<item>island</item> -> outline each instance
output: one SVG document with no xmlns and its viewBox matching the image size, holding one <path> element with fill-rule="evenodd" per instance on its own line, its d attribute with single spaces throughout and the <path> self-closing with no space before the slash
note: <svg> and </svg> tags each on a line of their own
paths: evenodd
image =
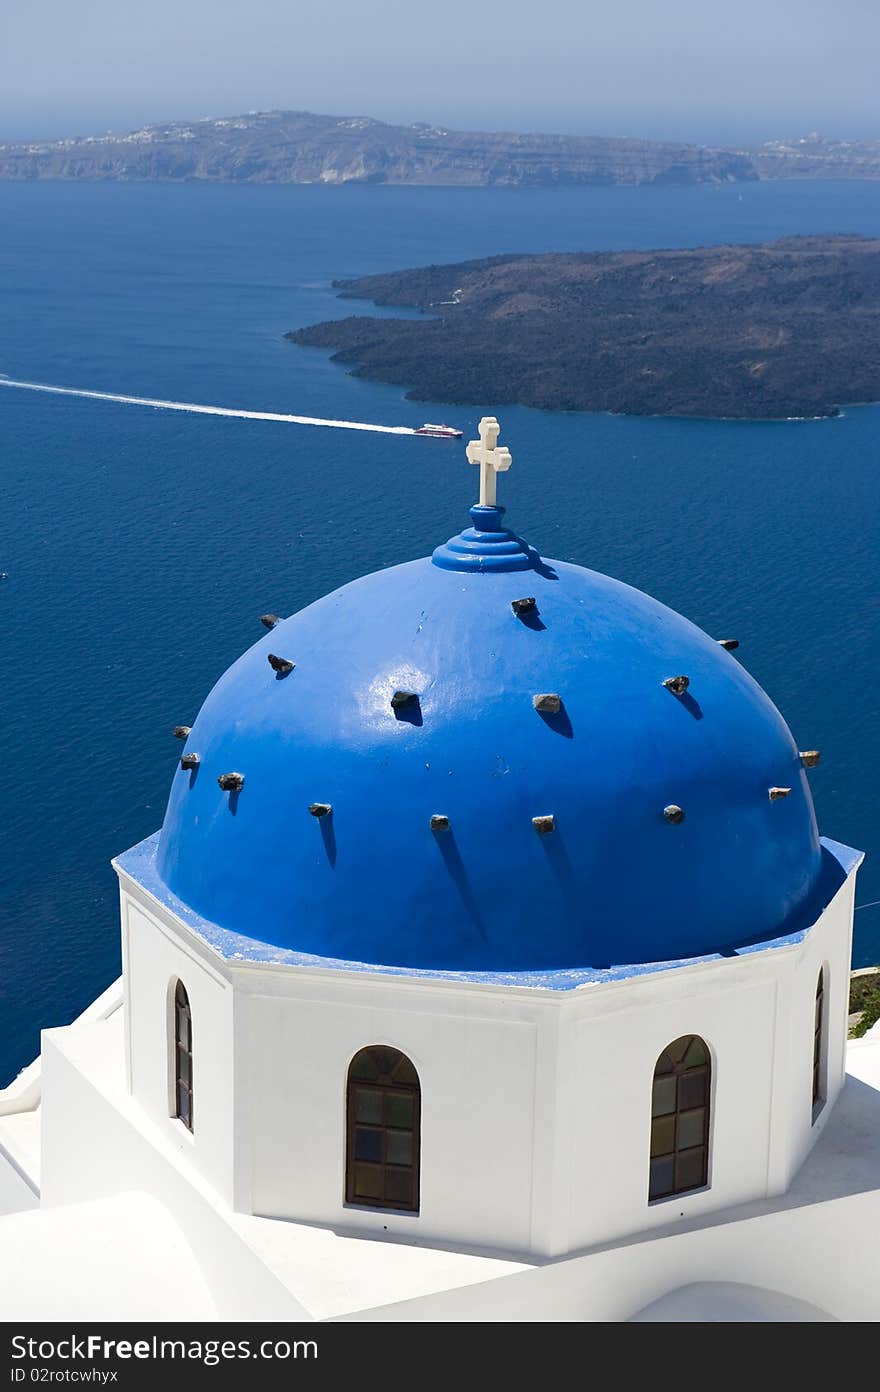
<svg viewBox="0 0 880 1392">
<path fill-rule="evenodd" d="M 740 149 L 668 141 L 541 133 L 461 131 L 423 122 L 397 126 L 366 116 L 341 116 L 278 110 L 149 125 L 136 130 L 35 141 L 0 142 L 0 180 L 198 181 L 212 182 L 532 187 L 638 185 L 685 185 L 793 179 L 880 179 L 880 140 L 831 140 L 817 134 Z"/>
<path fill-rule="evenodd" d="M 543 409 L 759 420 L 831 416 L 846 404 L 880 400 L 880 239 L 841 235 L 790 237 L 763 244 L 710 246 L 692 249 L 504 256 L 334 282 L 342 297 L 422 311 L 410 318 L 345 317 L 292 331 L 285 336 L 295 344 L 334 350 L 334 360 L 354 366 L 354 374 L 406 387 L 410 399 L 460 404 L 513 403 Z"/>
</svg>

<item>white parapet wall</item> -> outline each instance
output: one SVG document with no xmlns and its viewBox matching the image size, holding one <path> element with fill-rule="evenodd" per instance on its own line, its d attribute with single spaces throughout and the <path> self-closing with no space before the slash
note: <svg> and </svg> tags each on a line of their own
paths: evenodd
<svg viewBox="0 0 880 1392">
<path fill-rule="evenodd" d="M 39 1203 L 41 1176 L 41 1138 L 42 1060 L 41 1054 L 21 1071 L 5 1089 L 0 1090 L 0 1215 L 36 1207 Z M 123 1005 L 123 984 L 120 976 L 67 1028 L 73 1029 L 111 1018 Z"/>
</svg>

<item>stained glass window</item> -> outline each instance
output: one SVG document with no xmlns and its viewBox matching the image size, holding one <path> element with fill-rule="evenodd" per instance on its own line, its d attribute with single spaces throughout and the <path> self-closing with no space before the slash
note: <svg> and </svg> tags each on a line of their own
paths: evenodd
<svg viewBox="0 0 880 1392">
<path fill-rule="evenodd" d="M 174 1003 L 175 1092 L 175 1114 L 191 1132 L 193 1128 L 193 1069 L 191 1012 L 187 991 L 179 979 L 175 987 Z"/>
<path fill-rule="evenodd" d="M 652 1093 L 652 1116 L 649 1170 L 649 1201 L 705 1186 L 708 1179 L 710 1078 L 709 1050 L 699 1036 L 683 1036 L 672 1043 L 661 1053 L 655 1068 Z"/>
<path fill-rule="evenodd" d="M 347 1102 L 346 1202 L 357 1205 L 418 1211 L 419 1206 L 419 1146 L 420 1086 L 415 1068 L 405 1055 L 387 1046 L 369 1046 L 356 1055 L 349 1068 Z"/>
<path fill-rule="evenodd" d="M 813 1053 L 812 1095 L 813 1121 L 818 1116 L 825 1098 L 822 1057 L 823 1042 L 825 988 L 825 973 L 823 967 L 818 974 L 814 1008 Z"/>
</svg>

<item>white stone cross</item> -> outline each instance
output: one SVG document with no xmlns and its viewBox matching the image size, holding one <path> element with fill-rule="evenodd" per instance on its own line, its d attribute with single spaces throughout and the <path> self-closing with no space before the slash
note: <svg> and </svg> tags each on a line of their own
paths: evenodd
<svg viewBox="0 0 880 1392">
<path fill-rule="evenodd" d="M 496 417 L 483 417 L 479 424 L 479 439 L 469 442 L 466 449 L 467 460 L 480 466 L 480 496 L 479 501 L 481 506 L 496 506 L 496 476 L 498 472 L 506 471 L 511 467 L 512 457 L 508 448 L 496 445 L 501 428 Z"/>
</svg>

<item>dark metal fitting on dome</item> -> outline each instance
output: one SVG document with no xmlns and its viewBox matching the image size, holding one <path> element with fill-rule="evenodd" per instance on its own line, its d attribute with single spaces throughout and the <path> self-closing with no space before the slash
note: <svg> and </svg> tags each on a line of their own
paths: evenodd
<svg viewBox="0 0 880 1392">
<path fill-rule="evenodd" d="M 270 629 L 274 628 L 280 621 L 279 616 L 269 613 L 260 616 L 259 622 L 266 628 Z"/>
<path fill-rule="evenodd" d="M 799 752 L 799 758 L 803 767 L 808 768 L 816 767 L 820 761 L 821 755 L 819 750 L 808 750 Z"/>
<path fill-rule="evenodd" d="M 312 816 L 319 818 L 329 815 L 332 811 L 332 806 L 329 804 L 316 802 L 309 805 L 309 811 Z"/>
<path fill-rule="evenodd" d="M 782 799 L 790 795 L 792 788 L 788 787 L 782 787 L 774 786 L 769 788 L 768 794 L 770 801 Z"/>
<path fill-rule="evenodd" d="M 511 608 L 514 614 L 518 616 L 536 611 L 537 606 L 535 597 L 524 597 L 511 601 Z"/>
<path fill-rule="evenodd" d="M 662 685 L 674 694 L 678 696 L 683 694 L 688 689 L 690 682 L 689 676 L 683 675 L 678 675 L 664 680 Z"/>
<path fill-rule="evenodd" d="M 536 830 L 542 835 L 549 834 L 555 830 L 555 815 L 549 815 L 537 816 L 532 818 L 532 823 Z"/>
<path fill-rule="evenodd" d="M 295 663 L 285 658 L 270 653 L 266 656 L 269 664 L 276 673 L 283 676 L 288 674 L 295 668 Z"/>
<path fill-rule="evenodd" d="M 182 756 L 180 763 L 181 769 L 187 769 L 191 770 L 197 768 L 200 763 L 200 756 L 196 753 L 187 753 Z"/>
<path fill-rule="evenodd" d="M 191 731 L 191 727 L 179 725 L 173 728 L 173 736 L 178 739 L 183 740 L 187 739 Z"/>
<path fill-rule="evenodd" d="M 244 776 L 238 772 L 231 772 L 220 775 L 217 780 L 219 786 L 223 791 L 236 792 L 240 791 L 244 783 Z"/>
<path fill-rule="evenodd" d="M 684 820 L 685 814 L 683 810 L 679 805 L 671 804 L 663 808 L 663 814 L 666 820 L 674 824 L 679 824 Z"/>
<path fill-rule="evenodd" d="M 544 693 L 533 696 L 533 705 L 536 711 L 545 714 L 558 714 L 562 707 L 561 697 L 555 693 Z"/>
<path fill-rule="evenodd" d="M 433 814 L 430 819 L 430 826 L 433 831 L 446 830 L 449 826 L 449 817 L 441 814 Z"/>
<path fill-rule="evenodd" d="M 397 689 L 391 696 L 391 705 L 394 710 L 406 707 L 419 700 L 418 694 L 410 691 Z"/>
<path fill-rule="evenodd" d="M 738 639 L 728 638 L 716 640 L 721 647 L 728 651 L 733 651 L 737 649 L 740 644 Z"/>
</svg>

